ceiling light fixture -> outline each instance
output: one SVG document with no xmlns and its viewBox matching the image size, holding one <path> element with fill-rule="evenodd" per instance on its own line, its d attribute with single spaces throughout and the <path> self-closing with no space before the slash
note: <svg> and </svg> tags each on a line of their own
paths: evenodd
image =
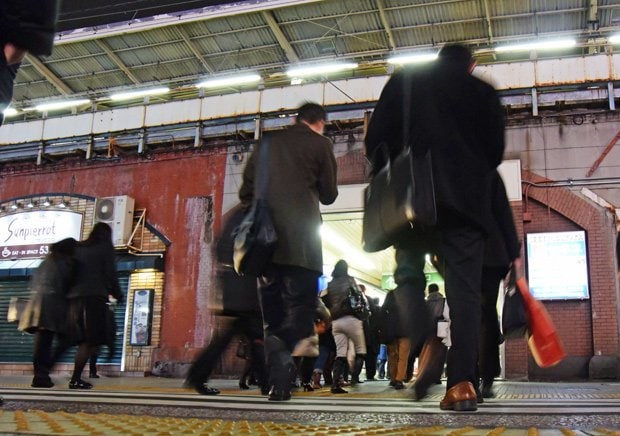
<svg viewBox="0 0 620 436">
<path fill-rule="evenodd" d="M 150 96 L 166 94 L 171 90 L 167 87 L 160 87 L 158 88 L 146 89 L 134 91 L 118 93 L 110 95 L 110 100 L 117 101 L 128 100 L 146 97 Z"/>
<path fill-rule="evenodd" d="M 563 39 L 559 40 L 555 40 L 539 41 L 527 43 L 511 45 L 506 45 L 498 46 L 494 48 L 495 52 L 510 52 L 521 51 L 544 50 L 553 50 L 557 49 L 570 48 L 576 46 L 576 41 L 573 39 Z"/>
<path fill-rule="evenodd" d="M 419 53 L 415 54 L 406 54 L 396 55 L 389 58 L 387 60 L 388 63 L 401 65 L 415 63 L 422 63 L 436 60 L 439 54 L 436 53 Z"/>
<path fill-rule="evenodd" d="M 348 62 L 350 63 L 344 63 L 322 64 L 306 66 L 300 66 L 289 70 L 285 73 L 290 77 L 295 78 L 320 75 L 354 69 L 358 67 L 357 63 Z"/>
<path fill-rule="evenodd" d="M 260 81 L 261 77 L 260 75 L 253 73 L 251 74 L 245 74 L 241 75 L 233 76 L 222 77 L 209 79 L 197 84 L 196 87 L 201 88 L 215 88 L 228 87 L 237 85 L 241 85 L 253 83 Z"/>
<path fill-rule="evenodd" d="M 78 106 L 89 104 L 92 102 L 88 99 L 81 99 L 77 100 L 73 100 L 61 101 L 46 103 L 35 106 L 35 110 L 42 112 L 72 108 Z"/>
<path fill-rule="evenodd" d="M 617 44 L 620 43 L 620 34 L 617 34 L 613 35 L 608 38 L 608 42 L 613 44 Z"/>
<path fill-rule="evenodd" d="M 19 113 L 16 109 L 9 107 L 3 111 L 3 115 L 6 117 L 11 117 L 16 115 Z"/>
</svg>

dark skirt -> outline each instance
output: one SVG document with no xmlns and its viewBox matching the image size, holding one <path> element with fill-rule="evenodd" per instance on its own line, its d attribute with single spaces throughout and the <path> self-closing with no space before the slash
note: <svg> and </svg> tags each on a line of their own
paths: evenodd
<svg viewBox="0 0 620 436">
<path fill-rule="evenodd" d="M 68 335 L 72 344 L 79 344 L 85 342 L 96 347 L 107 343 L 107 314 L 109 311 L 106 300 L 100 297 L 92 297 L 79 297 L 70 299 L 68 315 Z"/>
</svg>

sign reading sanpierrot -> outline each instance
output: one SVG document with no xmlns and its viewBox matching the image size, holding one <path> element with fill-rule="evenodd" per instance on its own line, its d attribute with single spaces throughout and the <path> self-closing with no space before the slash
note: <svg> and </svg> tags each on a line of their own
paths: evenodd
<svg viewBox="0 0 620 436">
<path fill-rule="evenodd" d="M 67 210 L 38 210 L 11 214 L 0 218 L 0 260 L 38 258 L 43 258 L 49 251 L 49 245 L 69 237 L 80 240 L 82 226 L 83 214 Z"/>
</svg>

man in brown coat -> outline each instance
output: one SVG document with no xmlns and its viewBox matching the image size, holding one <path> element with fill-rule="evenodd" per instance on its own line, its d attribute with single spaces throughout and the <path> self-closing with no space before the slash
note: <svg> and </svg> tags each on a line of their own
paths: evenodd
<svg viewBox="0 0 620 436">
<path fill-rule="evenodd" d="M 322 247 L 320 233 L 321 218 L 319 203 L 332 204 L 337 196 L 336 164 L 331 141 L 323 135 L 326 118 L 326 112 L 321 106 L 313 103 L 307 103 L 299 108 L 296 123 L 287 129 L 268 135 L 262 143 L 268 143 L 268 168 L 256 168 L 258 153 L 254 151 L 243 173 L 243 183 L 239 195 L 242 203 L 249 204 L 253 197 L 256 170 L 268 172 L 268 187 L 266 197 L 271 212 L 278 238 L 278 244 L 268 271 L 260 278 L 259 291 L 265 331 L 265 349 L 269 370 L 270 400 L 279 401 L 290 399 L 290 379 L 294 376 L 295 368 L 290 353 L 298 341 L 313 334 L 319 277 L 322 273 Z"/>
</svg>

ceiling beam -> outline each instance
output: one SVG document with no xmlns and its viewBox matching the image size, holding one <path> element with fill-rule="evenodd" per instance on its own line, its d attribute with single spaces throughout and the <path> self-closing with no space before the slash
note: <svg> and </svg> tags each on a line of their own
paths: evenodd
<svg viewBox="0 0 620 436">
<path fill-rule="evenodd" d="M 188 33 L 180 26 L 174 27 L 180 35 L 183 40 L 190 50 L 199 61 L 208 73 L 213 74 L 215 71 L 213 67 L 205 60 L 203 55 L 201 54 L 196 45 L 191 39 Z"/>
<path fill-rule="evenodd" d="M 381 22 L 386 32 L 388 38 L 389 50 L 396 50 L 396 45 L 392 30 L 390 25 L 387 19 L 385 8 L 385 4 L 383 0 L 376 0 L 376 2 Z"/>
<path fill-rule="evenodd" d="M 488 0 L 483 0 L 484 9 L 485 13 L 485 22 L 486 22 L 489 39 L 489 45 L 491 45 L 492 44 L 494 39 L 493 35 L 492 26 L 489 9 Z"/>
<path fill-rule="evenodd" d="M 106 54 L 126 75 L 134 84 L 138 85 L 141 83 L 138 79 L 129 69 L 115 52 L 102 40 L 98 39 L 94 41 L 102 51 L 103 50 Z"/>
<path fill-rule="evenodd" d="M 288 58 L 289 62 L 294 63 L 299 63 L 299 58 L 293 48 L 278 25 L 276 20 L 271 11 L 261 11 L 261 13 L 266 22 L 273 33 L 276 39 Z"/>
<path fill-rule="evenodd" d="M 64 82 L 57 76 L 35 56 L 26 53 L 26 58 L 30 64 L 54 86 L 61 94 L 66 95 L 64 96 L 73 94 L 73 90 Z"/>
</svg>

